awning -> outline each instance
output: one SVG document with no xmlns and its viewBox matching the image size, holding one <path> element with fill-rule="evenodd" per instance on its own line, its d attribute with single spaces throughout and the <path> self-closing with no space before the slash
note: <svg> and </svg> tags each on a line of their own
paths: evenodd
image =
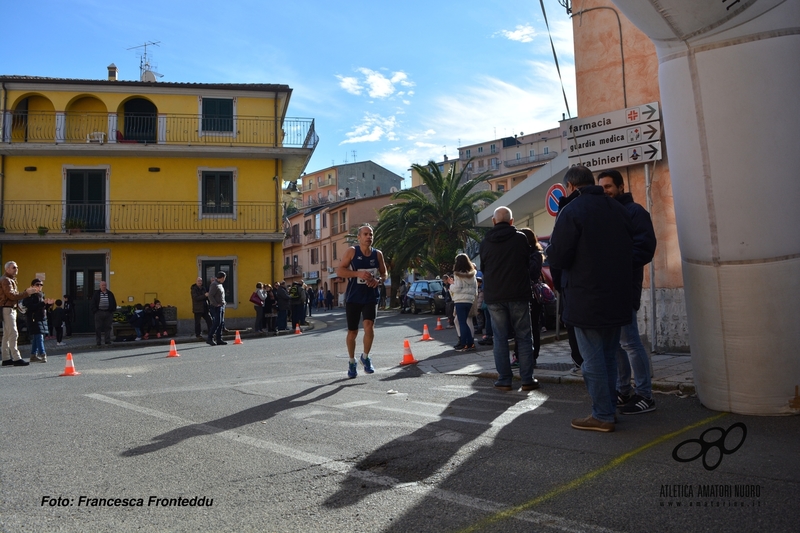
<svg viewBox="0 0 800 533">
<path fill-rule="evenodd" d="M 476 225 L 482 227 L 492 227 L 491 219 L 495 209 L 501 206 L 506 206 L 510 208 L 515 220 L 522 220 L 536 212 L 544 209 L 546 197 L 548 190 L 553 184 L 561 182 L 569 166 L 567 150 L 563 152 L 543 166 L 520 183 L 511 189 L 493 203 L 477 214 L 476 219 Z"/>
</svg>

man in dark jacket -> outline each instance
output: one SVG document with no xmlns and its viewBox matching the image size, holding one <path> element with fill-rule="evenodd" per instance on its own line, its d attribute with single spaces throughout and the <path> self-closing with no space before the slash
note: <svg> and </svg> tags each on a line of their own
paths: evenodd
<svg viewBox="0 0 800 533">
<path fill-rule="evenodd" d="M 100 288 L 94 292 L 90 306 L 90 310 L 94 317 L 96 338 L 96 343 L 99 348 L 101 345 L 101 336 L 105 334 L 105 345 L 111 345 L 111 334 L 113 319 L 113 314 L 117 307 L 117 304 L 113 293 L 107 289 L 107 281 L 101 281 L 99 286 Z"/>
<path fill-rule="evenodd" d="M 276 336 L 279 331 L 285 331 L 288 329 L 287 322 L 287 318 L 291 300 L 284 280 L 279 283 L 274 284 L 276 295 L 275 293 L 277 304 L 277 325 Z"/>
<path fill-rule="evenodd" d="M 574 327 L 583 360 L 583 375 L 592 403 L 592 415 L 572 421 L 572 428 L 608 432 L 614 431 L 617 369 L 616 352 L 619 346 L 620 328 L 631 323 L 630 289 L 632 281 L 633 245 L 633 226 L 625 208 L 618 202 L 604 194 L 602 187 L 596 185 L 591 171 L 582 165 L 567 170 L 564 180 L 568 196 L 577 190 L 580 194 L 558 213 L 547 254 L 551 266 L 562 269 L 561 285 L 564 298 L 563 320 Z"/>
<path fill-rule="evenodd" d="M 202 277 L 197 277 L 196 282 L 191 287 L 192 309 L 194 317 L 195 333 L 196 337 L 202 339 L 201 330 L 201 319 L 205 320 L 208 332 L 212 329 L 212 320 L 210 314 L 207 298 L 208 291 L 204 286 Z"/>
<path fill-rule="evenodd" d="M 656 407 L 653 399 L 649 359 L 640 337 L 636 315 L 640 307 L 643 278 L 643 267 L 652 261 L 657 242 L 650 215 L 640 204 L 634 202 L 632 194 L 625 192 L 624 181 L 620 172 L 616 170 L 607 170 L 598 173 L 598 184 L 603 188 L 606 195 L 619 201 L 628 211 L 634 228 L 633 247 L 632 323 L 621 328 L 620 347 L 617 351 L 617 406 L 622 414 L 636 414 L 654 411 Z M 631 386 L 631 376 L 632 370 L 635 378 L 635 390 Z"/>
<path fill-rule="evenodd" d="M 533 376 L 534 365 L 529 301 L 531 293 L 529 267 L 530 248 L 526 236 L 514 228 L 512 213 L 509 208 L 502 206 L 495 210 L 492 219 L 494 225 L 480 244 L 481 269 L 483 274 L 484 300 L 489 310 L 493 332 L 493 349 L 498 378 L 494 386 L 499 390 L 511 391 L 513 376 L 509 356 L 508 339 L 509 331 L 513 329 L 515 337 L 522 389 L 528 391 L 538 388 L 538 382 Z"/>
</svg>

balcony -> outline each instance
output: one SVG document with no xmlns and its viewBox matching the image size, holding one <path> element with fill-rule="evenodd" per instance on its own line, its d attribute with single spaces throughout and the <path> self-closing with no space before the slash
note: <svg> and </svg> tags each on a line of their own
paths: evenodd
<svg viewBox="0 0 800 533">
<path fill-rule="evenodd" d="M 29 235 L 38 233 L 48 239 L 109 240 L 150 240 L 154 238 L 192 240 L 218 234 L 227 238 L 241 238 L 270 241 L 281 241 L 284 235 L 279 226 L 280 220 L 276 220 L 276 207 L 275 203 L 238 202 L 229 207 L 222 205 L 214 208 L 214 213 L 204 212 L 200 202 L 152 202 L 114 201 L 101 204 L 72 204 L 65 202 L 19 202 L 9 201 L 2 204 L 2 227 L 4 232 L 0 234 L 0 242 L 30 239 Z"/>
<path fill-rule="evenodd" d="M 504 161 L 504 165 L 509 168 L 534 163 L 547 161 L 553 159 L 558 155 L 558 151 L 555 151 L 544 154 L 539 154 L 522 158 L 509 160 Z"/>
</svg>

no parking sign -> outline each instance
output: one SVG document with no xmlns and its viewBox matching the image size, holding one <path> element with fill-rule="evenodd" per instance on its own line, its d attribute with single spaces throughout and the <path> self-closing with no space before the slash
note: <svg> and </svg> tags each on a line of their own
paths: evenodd
<svg viewBox="0 0 800 533">
<path fill-rule="evenodd" d="M 554 217 L 557 216 L 559 201 L 562 197 L 566 195 L 566 191 L 562 184 L 558 183 L 551 186 L 548 191 L 546 197 L 546 209 L 549 214 Z"/>
</svg>

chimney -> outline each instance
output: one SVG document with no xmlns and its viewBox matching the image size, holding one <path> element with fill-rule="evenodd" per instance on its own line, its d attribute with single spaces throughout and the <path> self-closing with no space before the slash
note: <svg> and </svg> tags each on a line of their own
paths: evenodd
<svg viewBox="0 0 800 533">
<path fill-rule="evenodd" d="M 118 77 L 118 69 L 115 65 L 114 62 L 107 67 L 108 69 L 108 81 L 117 81 Z"/>
</svg>

